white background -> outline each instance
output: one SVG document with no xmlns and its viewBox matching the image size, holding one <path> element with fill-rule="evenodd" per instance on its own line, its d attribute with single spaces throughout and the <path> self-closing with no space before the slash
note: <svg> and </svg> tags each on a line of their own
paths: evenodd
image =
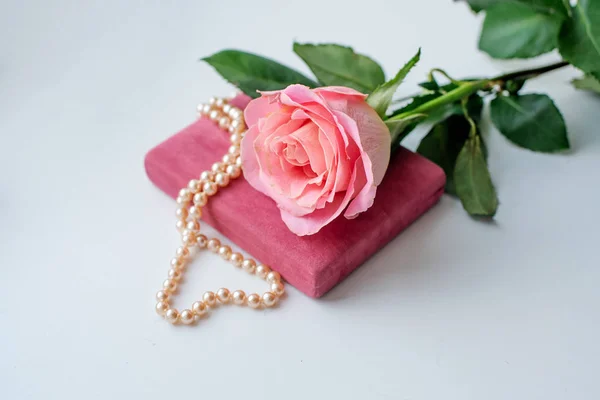
<svg viewBox="0 0 600 400">
<path fill-rule="evenodd" d="M 501 203 L 495 223 L 475 222 L 468 217 L 457 200 L 447 197 L 323 299 L 314 301 L 290 287 L 287 299 L 275 310 L 257 312 L 231 307 L 215 313 L 196 327 L 172 327 L 154 314 L 154 292 L 159 289 L 179 239 L 174 229 L 174 202 L 151 185 L 143 170 L 144 152 L 195 119 L 195 105 L 213 95 L 228 95 L 232 90 L 212 69 L 196 60 L 224 48 L 239 48 L 267 55 L 308 73 L 291 51 L 292 40 L 345 43 L 380 60 L 389 76 L 422 46 L 423 59 L 402 87 L 400 95 L 411 94 L 430 68 L 442 67 L 455 76 L 492 75 L 559 59 L 556 53 L 527 63 L 493 61 L 475 49 L 481 18 L 473 16 L 464 5 L 448 1 L 178 1 L 2 1 L 0 9 L 0 300 L 0 397 L 4 399 L 182 399 L 186 398 L 387 399 L 599 399 L 600 303 L 598 250 L 600 143 L 598 128 L 599 98 L 572 89 L 568 81 L 579 73 L 568 68 L 527 84 L 526 92 L 549 92 L 563 113 L 570 132 L 572 151 L 559 155 L 536 154 L 511 146 L 492 126 L 486 126 L 490 167 Z M 260 290 L 263 285 L 206 253 L 193 265 L 176 307 L 185 308 L 203 291 L 224 286 Z M 406 142 L 414 149 L 423 130 Z"/>
</svg>

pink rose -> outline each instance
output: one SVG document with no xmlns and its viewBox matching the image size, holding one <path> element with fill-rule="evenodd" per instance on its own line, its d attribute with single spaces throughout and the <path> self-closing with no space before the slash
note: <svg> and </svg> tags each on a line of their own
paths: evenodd
<svg viewBox="0 0 600 400">
<path fill-rule="evenodd" d="M 291 231 L 300 236 L 314 234 L 342 213 L 350 220 L 373 205 L 377 187 L 383 179 L 390 157 L 390 133 L 378 114 L 364 101 L 367 96 L 347 87 L 325 87 L 314 89 L 301 85 L 292 85 L 283 90 L 261 93 L 261 97 L 251 101 L 245 110 L 245 119 L 249 128 L 241 144 L 241 154 L 245 179 L 255 188 L 275 200 L 281 212 L 282 219 Z"/>
</svg>

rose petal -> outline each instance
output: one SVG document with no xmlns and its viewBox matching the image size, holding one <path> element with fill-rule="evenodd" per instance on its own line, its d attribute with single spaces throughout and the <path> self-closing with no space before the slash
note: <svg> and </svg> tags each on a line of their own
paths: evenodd
<svg viewBox="0 0 600 400">
<path fill-rule="evenodd" d="M 300 216 L 305 215 L 313 211 L 313 209 L 300 206 L 291 199 L 283 195 L 281 190 L 272 181 L 273 176 L 265 173 L 263 165 L 261 165 L 261 156 L 263 156 L 263 164 L 269 164 L 263 147 L 257 125 L 251 127 L 246 133 L 241 144 L 241 154 L 243 165 L 244 176 L 249 183 L 257 190 L 275 200 L 279 207 L 294 215 Z M 298 120 L 293 122 L 297 124 Z"/>
<path fill-rule="evenodd" d="M 354 199 L 349 204 L 343 216 L 348 219 L 352 219 L 357 217 L 360 213 L 365 211 L 373 205 L 376 192 L 376 186 L 372 184 L 372 175 L 370 180 L 367 174 L 370 170 L 364 166 L 365 159 L 359 159 L 356 166 L 357 170 L 356 173 L 357 177 L 354 183 L 354 189 L 359 192 Z"/>
<path fill-rule="evenodd" d="M 271 103 L 269 98 L 264 95 L 249 102 L 247 106 L 244 111 L 244 118 L 247 126 L 251 126 L 256 124 L 260 118 L 262 118 L 279 109 L 279 106 L 275 103 Z"/>
<path fill-rule="evenodd" d="M 338 86 L 331 86 L 327 87 L 323 87 L 314 89 L 314 92 L 319 94 L 327 100 L 341 98 L 346 98 L 346 99 L 350 96 L 354 97 L 360 100 L 366 99 L 368 95 L 359 92 L 354 89 L 346 87 Z"/>
<path fill-rule="evenodd" d="M 307 123 L 301 128 L 291 134 L 290 136 L 294 137 L 302 147 L 310 162 L 310 166 L 316 175 L 323 173 L 326 169 L 326 163 L 323 149 L 319 141 L 319 137 L 320 129 L 315 123 Z"/>
<path fill-rule="evenodd" d="M 348 191 L 337 193 L 332 202 L 328 203 L 324 208 L 316 210 L 311 213 L 299 218 L 282 210 L 281 215 L 284 222 L 292 232 L 300 236 L 311 235 L 316 233 L 338 216 L 339 216 L 347 205 L 354 194 L 354 183 L 356 176 L 356 167 L 350 179 Z"/>
<path fill-rule="evenodd" d="M 260 166 L 257 159 L 257 156 L 253 148 L 253 144 L 259 134 L 258 128 L 255 124 L 247 130 L 241 143 L 240 150 L 244 177 L 248 182 L 252 186 L 257 190 L 268 196 L 270 195 L 270 191 L 264 183 L 259 177 L 260 173 Z"/>
<path fill-rule="evenodd" d="M 358 136 L 359 145 L 362 153 L 368 157 L 372 164 L 371 168 L 373 173 L 374 184 L 379 185 L 383 179 L 389 163 L 391 147 L 391 139 L 388 128 L 378 115 L 369 105 L 364 102 L 347 102 L 344 109 L 336 110 L 336 106 L 341 103 L 334 103 L 330 104 L 339 120 L 346 130 L 356 141 Z"/>
</svg>

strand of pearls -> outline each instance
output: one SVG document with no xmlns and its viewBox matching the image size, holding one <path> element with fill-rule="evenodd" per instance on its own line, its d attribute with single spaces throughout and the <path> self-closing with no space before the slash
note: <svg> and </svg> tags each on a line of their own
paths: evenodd
<svg viewBox="0 0 600 400">
<path fill-rule="evenodd" d="M 229 132 L 231 145 L 221 161 L 213 164 L 211 170 L 202 172 L 198 179 L 192 179 L 185 188 L 181 189 L 176 201 L 178 205 L 176 212 L 177 221 L 176 226 L 181 235 L 182 245 L 177 248 L 175 256 L 171 261 L 167 279 L 163 283 L 163 288 L 157 292 L 155 311 L 172 324 L 181 323 L 188 325 L 198 321 L 209 309 L 221 304 L 233 304 L 252 308 L 273 307 L 284 293 L 284 286 L 278 273 L 250 258 L 246 258 L 240 253 L 234 252 L 230 246 L 223 244 L 216 238 L 208 238 L 200 232 L 200 220 L 203 208 L 211 197 L 241 175 L 240 144 L 245 132 L 245 126 L 242 110 L 229 104 L 227 99 L 219 98 L 211 98 L 208 104 L 199 104 L 198 109 L 200 117 L 206 117 L 215 122 L 222 129 Z M 194 253 L 202 249 L 207 249 L 240 268 L 265 280 L 270 288 L 261 295 L 254 293 L 248 295 L 242 290 L 231 291 L 226 288 L 220 288 L 216 292 L 208 291 L 204 293 L 201 299 L 193 303 L 190 309 L 185 309 L 180 312 L 170 304 L 183 274 Z"/>
</svg>

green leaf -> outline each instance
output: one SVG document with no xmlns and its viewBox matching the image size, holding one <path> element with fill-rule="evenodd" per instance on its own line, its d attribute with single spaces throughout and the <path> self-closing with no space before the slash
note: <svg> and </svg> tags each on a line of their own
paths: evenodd
<svg viewBox="0 0 600 400">
<path fill-rule="evenodd" d="M 407 125 L 404 129 L 403 127 L 402 133 L 396 138 L 396 140 L 391 142 L 391 153 L 394 154 L 399 147 L 402 147 L 400 145 L 403 139 L 409 135 L 418 125 L 419 121 L 420 123 L 422 121 L 418 120 L 417 121 Z"/>
<path fill-rule="evenodd" d="M 504 3 L 519 3 L 531 6 L 534 9 L 540 12 L 544 12 L 550 14 L 557 14 L 567 17 L 570 7 L 569 0 L 514 0 L 510 1 L 504 0 L 467 0 L 472 10 L 476 13 L 489 8 L 497 4 Z"/>
<path fill-rule="evenodd" d="M 434 79 L 428 81 L 419 83 L 418 85 L 427 91 L 423 93 L 406 100 L 410 100 L 410 102 L 404 102 L 402 107 L 394 110 L 390 117 L 409 111 L 448 92 L 457 88 L 457 84 L 453 83 L 448 83 L 440 86 L 438 82 Z"/>
<path fill-rule="evenodd" d="M 430 113 L 428 117 L 428 122 L 435 121 L 439 121 L 447 118 L 453 115 L 464 115 L 464 111 L 462 105 L 460 101 L 459 101 L 440 109 L 437 113 Z M 482 97 L 476 94 L 469 96 L 467 103 L 467 111 L 470 117 L 477 123 L 480 121 L 484 103 Z"/>
<path fill-rule="evenodd" d="M 538 152 L 553 152 L 570 148 L 563 117 L 552 101 L 547 95 L 533 94 L 519 96 L 497 96 L 491 103 L 491 120 L 501 133 L 511 141 L 519 146 Z"/>
<path fill-rule="evenodd" d="M 457 157 L 465 142 L 469 136 L 470 128 L 469 122 L 461 115 L 454 115 L 439 123 L 435 124 L 427 134 L 421 141 L 417 149 L 417 152 L 435 163 L 443 169 L 447 177 L 445 190 L 451 194 L 456 194 L 454 182 L 454 169 Z"/>
<path fill-rule="evenodd" d="M 454 115 L 465 115 L 460 101 L 459 101 L 433 111 L 428 114 L 428 119 L 424 122 L 435 123 L 444 120 Z M 469 97 L 467 104 L 467 111 L 473 120 L 477 123 L 480 121 L 483 107 L 483 99 L 478 95 L 476 94 Z"/>
<path fill-rule="evenodd" d="M 418 85 L 423 88 L 429 91 L 435 92 L 439 92 L 442 94 L 446 93 L 457 88 L 459 86 L 455 83 L 451 82 L 440 86 L 437 81 L 433 80 L 419 83 Z M 481 80 L 484 78 L 467 78 L 460 81 L 463 82 L 472 82 Z"/>
<path fill-rule="evenodd" d="M 572 83 L 577 89 L 591 91 L 600 94 L 600 80 L 590 74 L 585 75 L 578 79 L 573 79 Z M 596 74 L 596 75 L 600 76 L 600 73 Z"/>
<path fill-rule="evenodd" d="M 514 95 L 518 94 L 525 84 L 527 80 L 528 79 L 518 78 L 516 79 L 510 80 L 506 82 L 505 86 L 505 90 L 512 95 Z"/>
<path fill-rule="evenodd" d="M 428 113 L 427 114 L 427 118 L 418 122 L 437 123 L 446 119 L 453 115 L 463 115 L 463 109 L 460 101 L 458 101 L 453 103 L 437 108 Z M 409 103 L 394 111 L 389 117 L 390 118 L 413 110 L 421 105 L 441 96 L 444 92 L 434 92 L 413 97 Z M 479 95 L 475 94 L 469 97 L 467 104 L 467 111 L 477 124 L 480 120 L 483 107 L 483 100 Z M 449 90 L 453 89 L 456 87 L 453 83 L 443 86 Z"/>
<path fill-rule="evenodd" d="M 492 5 L 496 4 L 500 1 L 498 0 L 467 0 L 467 2 L 473 12 L 477 13 L 483 10 L 484 10 Z"/>
<path fill-rule="evenodd" d="M 416 125 L 427 117 L 425 114 L 414 114 L 405 118 L 394 120 L 385 120 L 384 122 L 388 128 L 390 132 L 392 142 L 399 142 L 407 135 L 402 135 L 412 124 Z"/>
<path fill-rule="evenodd" d="M 292 84 L 302 84 L 311 87 L 317 87 L 318 84 L 300 73 L 272 60 L 253 54 L 236 50 L 224 50 L 202 59 L 213 67 L 224 78 L 229 82 L 236 86 L 246 94 L 253 98 L 260 97 L 256 90 L 266 91 L 282 89 Z"/>
<path fill-rule="evenodd" d="M 557 14 L 563 17 L 568 17 L 570 12 L 570 4 L 569 0 L 516 0 L 530 5 L 534 8 L 542 12 L 546 12 L 552 14 Z"/>
<path fill-rule="evenodd" d="M 596 0 L 579 0 L 572 13 L 572 18 L 568 19 L 563 25 L 561 29 L 558 43 L 560 52 L 564 59 L 570 63 L 588 73 L 596 71 L 600 71 L 600 2 Z"/>
<path fill-rule="evenodd" d="M 432 81 L 427 81 L 419 83 L 418 86 L 419 86 L 426 90 L 431 91 L 438 91 L 440 88 L 439 84 L 434 80 L 430 80 Z"/>
<path fill-rule="evenodd" d="M 398 87 L 412 68 L 416 65 L 420 58 L 420 48 L 416 55 L 401 68 L 394 78 L 377 87 L 367 98 L 367 102 L 381 117 L 385 117 L 386 112 L 392 101 L 392 98 Z"/>
<path fill-rule="evenodd" d="M 520 3 L 500 3 L 487 10 L 479 42 L 479 49 L 486 52 L 492 57 L 501 59 L 520 58 L 528 58 L 537 56 L 553 50 L 557 44 L 557 40 L 562 21 L 562 17 L 558 15 L 540 13 L 528 5 Z"/>
<path fill-rule="evenodd" d="M 410 99 L 410 102 L 406 103 L 401 107 L 393 111 L 389 116 L 390 118 L 405 112 L 411 111 L 419 106 L 428 102 L 442 95 L 443 94 L 435 92 L 433 93 L 427 93 L 420 95 L 415 96 Z"/>
<path fill-rule="evenodd" d="M 563 6 L 564 6 L 565 14 L 567 17 L 571 17 L 572 15 L 572 8 L 570 2 L 570 0 L 562 0 Z"/>
<path fill-rule="evenodd" d="M 385 82 L 385 75 L 380 65 L 367 56 L 355 53 L 352 48 L 333 44 L 322 44 L 318 45 L 294 43 L 293 48 L 294 52 L 306 63 L 313 72 L 319 81 L 325 86 L 344 86 L 352 88 L 366 94 L 370 93 L 378 86 Z"/>
<path fill-rule="evenodd" d="M 570 14 L 570 0 L 515 0 L 521 3 L 529 5 L 535 9 L 541 12 L 545 12 L 551 14 L 557 14 L 567 18 Z"/>
<path fill-rule="evenodd" d="M 454 181 L 456 192 L 460 199 L 464 208 L 470 215 L 477 216 L 494 216 L 498 206 L 497 196 L 494 188 L 481 145 L 481 140 L 478 134 L 467 139 L 457 157 L 454 172 Z"/>
</svg>

